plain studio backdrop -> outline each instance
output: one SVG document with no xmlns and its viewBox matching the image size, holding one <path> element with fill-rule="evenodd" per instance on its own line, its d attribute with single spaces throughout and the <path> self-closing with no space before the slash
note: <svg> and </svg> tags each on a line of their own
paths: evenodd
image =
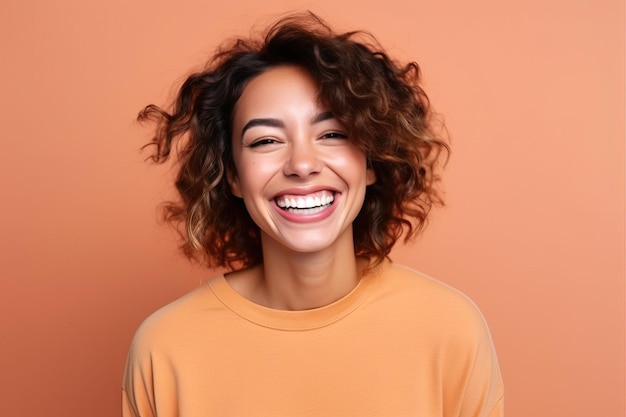
<svg viewBox="0 0 626 417">
<path fill-rule="evenodd" d="M 396 248 L 393 258 L 459 288 L 478 303 L 491 326 L 506 386 L 507 417 L 624 417 L 624 3 L 618 0 L 406 1 L 363 2 L 351 0 L 183 1 L 3 1 L 0 7 L 0 138 L 0 237 L 0 414 L 7 416 L 119 416 L 120 384 L 127 348 L 137 325 L 152 311 L 202 283 L 214 273 L 191 265 L 177 253 L 176 237 L 169 227 L 158 224 L 157 206 L 171 194 L 169 168 L 150 166 L 138 150 L 150 137 L 150 130 L 134 123 L 136 113 L 149 102 L 163 104 L 189 71 L 200 66 L 221 40 L 263 26 L 285 11 L 312 9 L 340 30 L 365 29 L 373 32 L 394 57 L 417 60 L 423 70 L 425 88 L 451 132 L 453 153 L 445 175 L 447 207 L 435 210 L 428 230 L 414 245 Z"/>
</svg>

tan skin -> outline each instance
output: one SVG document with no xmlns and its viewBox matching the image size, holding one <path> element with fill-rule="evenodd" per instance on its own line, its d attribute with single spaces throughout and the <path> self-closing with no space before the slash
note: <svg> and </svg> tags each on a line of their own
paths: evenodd
<svg viewBox="0 0 626 417">
<path fill-rule="evenodd" d="M 261 230 L 263 265 L 230 273 L 226 277 L 231 286 L 244 297 L 260 305 L 280 310 L 306 310 L 328 305 L 348 294 L 358 283 L 368 260 L 355 257 L 351 225 L 362 206 L 366 187 L 375 181 L 375 175 L 366 165 L 365 155 L 349 141 L 347 131 L 318 101 L 316 84 L 306 71 L 294 66 L 280 66 L 269 69 L 248 83 L 236 105 L 233 123 L 233 156 L 237 173 L 229 180 L 233 194 L 242 198 L 252 218 Z"/>
</svg>

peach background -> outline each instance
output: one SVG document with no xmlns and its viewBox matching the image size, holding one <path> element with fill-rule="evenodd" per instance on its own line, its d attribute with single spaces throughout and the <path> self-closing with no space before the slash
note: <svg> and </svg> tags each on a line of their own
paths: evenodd
<svg viewBox="0 0 626 417">
<path fill-rule="evenodd" d="M 480 1 L 401 1 L 367 2 L 327 0 L 311 1 L 111 1 L 105 2 L 4 0 L 0 6 L 1 175 L 0 328 L 0 414 L 8 416 L 118 416 L 120 381 L 128 343 L 139 322 L 154 309 L 190 290 L 211 273 L 192 267 L 177 255 L 172 231 L 157 224 L 155 207 L 169 194 L 167 168 L 144 165 L 138 149 L 150 135 L 134 123 L 135 114 L 145 103 L 165 101 L 172 87 L 192 67 L 200 64 L 219 41 L 290 9 L 312 9 L 342 29 L 365 28 L 375 33 L 393 55 L 417 59 L 424 69 L 426 88 L 453 135 L 453 156 L 446 176 L 448 207 L 437 211 L 426 234 L 413 246 L 397 249 L 394 257 L 454 285 L 474 298 L 487 316 L 498 350 L 507 390 L 507 417 L 624 416 L 624 3 L 617 0 Z"/>
</svg>

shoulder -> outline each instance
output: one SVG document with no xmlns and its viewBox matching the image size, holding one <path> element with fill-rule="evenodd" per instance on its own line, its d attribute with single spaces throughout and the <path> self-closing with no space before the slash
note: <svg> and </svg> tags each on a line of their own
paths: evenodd
<svg viewBox="0 0 626 417">
<path fill-rule="evenodd" d="M 501 385 L 499 369 L 491 335 L 486 320 L 477 306 L 469 297 L 458 290 L 430 276 L 401 265 L 388 264 L 382 277 L 383 285 L 394 300 L 391 308 L 400 312 L 395 315 L 395 321 L 404 324 L 406 328 L 410 328 L 417 339 L 421 350 L 431 352 L 432 357 L 440 357 L 452 376 L 457 374 L 460 368 L 484 373 L 484 377 Z"/>
<path fill-rule="evenodd" d="M 432 306 L 440 305 L 447 309 L 466 311 L 466 310 L 479 312 L 476 304 L 465 294 L 451 286 L 439 280 L 406 266 L 392 263 L 389 263 L 383 268 L 382 277 L 386 287 L 402 293 L 408 298 Z"/>
<path fill-rule="evenodd" d="M 469 297 L 458 290 L 430 276 L 401 265 L 387 264 L 381 279 L 395 296 L 396 303 L 402 311 L 400 318 L 396 319 L 412 329 L 408 338 L 414 342 L 416 355 L 425 356 L 434 367 L 437 380 L 442 381 L 441 389 L 444 401 L 450 409 L 463 409 L 462 415 L 502 415 L 503 383 L 492 338 L 485 319 L 477 306 Z"/>
<path fill-rule="evenodd" d="M 453 287 L 423 273 L 402 265 L 388 263 L 383 266 L 381 273 L 381 297 L 388 300 L 389 306 L 405 319 L 413 321 L 420 329 L 433 331 L 443 336 L 448 336 L 454 338 L 489 339 L 489 333 L 486 322 L 480 310 L 470 297 Z"/>
<path fill-rule="evenodd" d="M 198 328 L 207 325 L 213 315 L 208 313 L 220 310 L 221 303 L 216 299 L 209 284 L 214 280 L 224 279 L 221 275 L 215 277 L 178 299 L 160 308 L 145 319 L 138 328 L 132 341 L 131 350 L 140 352 L 142 351 L 167 350 L 169 345 L 187 338 L 192 338 L 197 332 Z"/>
</svg>

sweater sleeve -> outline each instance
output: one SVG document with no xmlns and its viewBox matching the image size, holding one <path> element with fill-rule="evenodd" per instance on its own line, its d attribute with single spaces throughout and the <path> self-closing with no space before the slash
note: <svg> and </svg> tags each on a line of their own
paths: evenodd
<svg viewBox="0 0 626 417">
<path fill-rule="evenodd" d="M 448 415 L 456 417 L 503 417 L 503 385 L 499 367 L 492 339 L 486 323 L 480 312 L 474 307 L 474 314 L 469 316 L 468 320 L 460 320 L 464 328 L 451 346 L 450 366 L 447 371 L 456 375 L 450 378 L 450 386 L 457 395 L 457 401 L 451 401 Z M 449 395 L 455 395 L 451 391 Z"/>
<path fill-rule="evenodd" d="M 466 382 L 461 409 L 459 417 L 503 417 L 503 386 L 495 352 L 488 330 L 485 328 L 484 340 L 482 340 L 477 350 L 474 362 Z"/>
<path fill-rule="evenodd" d="M 493 408 L 493 409 L 489 415 L 489 417 L 503 417 L 504 415 L 503 403 L 504 399 L 501 395 L 497 402 Z"/>
<path fill-rule="evenodd" d="M 142 352 L 142 345 L 137 334 L 129 351 L 122 384 L 122 417 L 157 417 L 154 391 L 152 361 L 149 352 Z"/>
</svg>

